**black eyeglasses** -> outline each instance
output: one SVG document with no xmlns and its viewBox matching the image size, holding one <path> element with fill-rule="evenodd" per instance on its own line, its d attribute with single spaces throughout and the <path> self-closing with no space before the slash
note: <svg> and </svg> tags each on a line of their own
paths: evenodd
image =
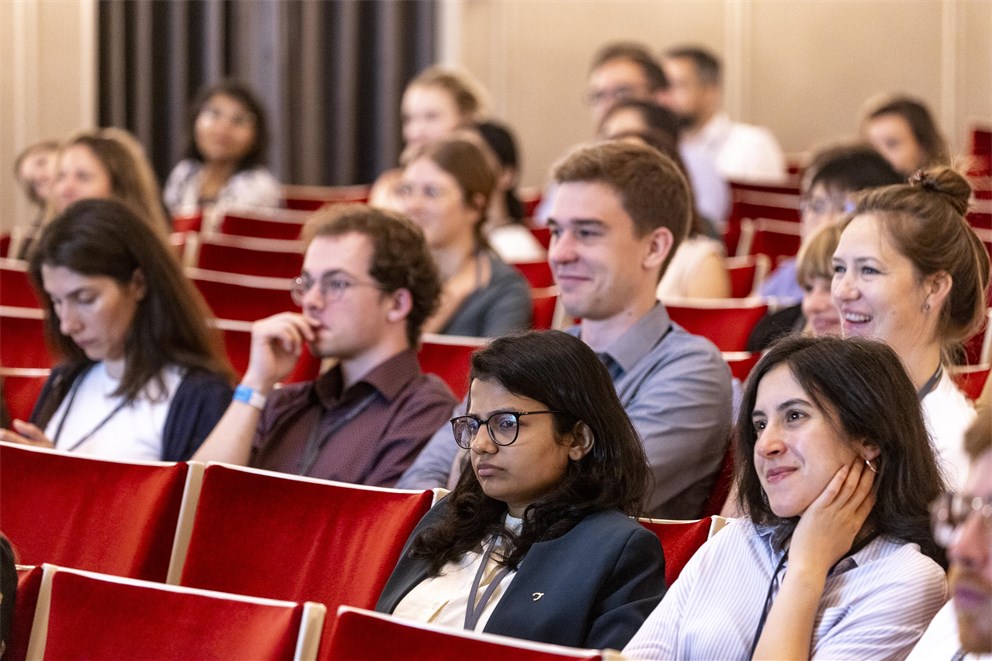
<svg viewBox="0 0 992 661">
<path fill-rule="evenodd" d="M 519 418 L 526 415 L 543 414 L 555 414 L 559 411 L 547 410 L 526 412 L 516 412 L 510 411 L 494 413 L 485 420 L 469 415 L 456 417 L 450 420 L 454 434 L 456 444 L 463 449 L 469 449 L 481 426 L 486 425 L 491 441 L 500 446 L 508 446 L 516 441 L 519 431 Z"/>
<path fill-rule="evenodd" d="M 988 540 L 992 542 L 992 501 L 978 497 L 973 497 L 959 494 L 943 493 L 931 506 L 931 518 L 935 541 L 943 547 L 948 547 L 953 542 L 957 532 L 965 523 L 972 513 L 977 513 L 981 521 L 985 536 Z"/>
</svg>

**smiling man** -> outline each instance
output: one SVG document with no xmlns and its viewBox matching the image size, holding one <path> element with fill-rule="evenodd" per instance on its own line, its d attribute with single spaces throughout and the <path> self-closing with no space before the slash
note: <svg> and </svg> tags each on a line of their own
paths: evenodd
<svg viewBox="0 0 992 661">
<path fill-rule="evenodd" d="M 570 331 L 596 351 L 608 369 L 620 399 L 642 441 L 654 480 L 646 510 L 654 517 L 685 519 L 701 517 L 727 447 L 731 412 L 730 370 L 714 345 L 674 324 L 655 294 L 662 273 L 688 229 L 690 205 L 687 183 L 673 162 L 650 147 L 618 141 L 578 147 L 555 166 L 553 176 L 557 191 L 548 221 L 552 237 L 548 256 L 566 313 L 582 321 Z M 450 429 L 441 429 L 398 485 L 409 489 L 446 485 L 457 452 Z"/>
<path fill-rule="evenodd" d="M 419 229 L 402 216 L 362 205 L 340 205 L 313 215 L 303 231 L 308 244 L 301 276 L 296 280 L 291 294 L 303 313 L 282 313 L 253 324 L 250 363 L 231 405 L 193 459 L 221 461 L 332 480 L 391 487 L 430 436 L 449 416 L 456 399 L 437 377 L 421 373 L 415 352 L 423 323 L 436 309 L 440 294 L 439 275 Z M 292 371 L 305 344 L 316 357 L 337 359 L 337 365 L 315 381 L 274 388 Z"/>
</svg>

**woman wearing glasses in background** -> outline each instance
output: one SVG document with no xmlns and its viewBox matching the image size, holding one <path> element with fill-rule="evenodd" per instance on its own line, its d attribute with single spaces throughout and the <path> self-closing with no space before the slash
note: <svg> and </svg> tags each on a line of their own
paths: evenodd
<svg viewBox="0 0 992 661">
<path fill-rule="evenodd" d="M 736 428 L 736 476 L 739 506 L 746 515 L 731 522 L 693 556 L 670 591 L 624 650 L 625 659 L 901 659 L 907 654 L 947 598 L 942 555 L 929 528 L 929 504 L 944 490 L 914 388 L 896 354 L 884 344 L 870 340 L 788 336 L 771 347 L 749 376 Z"/>
<path fill-rule="evenodd" d="M 622 648 L 665 593 L 663 554 L 657 538 L 630 517 L 641 513 L 649 475 L 643 450 L 606 371 L 594 352 L 578 339 L 553 330 L 498 339 L 473 355 L 468 414 L 451 420 L 456 443 L 470 451 L 472 470 L 463 472 L 453 492 L 428 513 L 413 532 L 377 604 L 378 610 L 406 618 L 549 643 L 590 648 Z"/>
</svg>

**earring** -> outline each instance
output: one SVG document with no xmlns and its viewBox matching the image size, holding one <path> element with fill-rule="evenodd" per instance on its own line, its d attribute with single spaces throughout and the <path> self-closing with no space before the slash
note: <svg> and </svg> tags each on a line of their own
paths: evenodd
<svg viewBox="0 0 992 661">
<path fill-rule="evenodd" d="M 928 300 L 924 305 L 923 308 L 925 312 L 929 312 L 931 310 L 931 306 Z"/>
<path fill-rule="evenodd" d="M 869 470 L 874 473 L 877 474 L 878 472 L 877 467 L 873 466 L 870 459 L 865 459 L 865 463 Z"/>
</svg>

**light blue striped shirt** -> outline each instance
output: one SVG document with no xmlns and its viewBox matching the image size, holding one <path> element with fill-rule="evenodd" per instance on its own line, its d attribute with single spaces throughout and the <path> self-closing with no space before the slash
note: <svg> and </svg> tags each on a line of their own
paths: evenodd
<svg viewBox="0 0 992 661">
<path fill-rule="evenodd" d="M 756 527 L 749 519 L 738 519 L 730 523 L 696 553 L 661 602 L 623 651 L 626 659 L 747 659 L 765 604 L 766 594 L 782 555 L 771 543 L 772 528 Z M 811 658 L 830 659 L 904 659 L 946 600 L 945 571 L 935 562 L 922 554 L 916 544 L 904 543 L 881 536 L 850 557 L 841 561 L 828 576 L 814 623 Z"/>
</svg>

